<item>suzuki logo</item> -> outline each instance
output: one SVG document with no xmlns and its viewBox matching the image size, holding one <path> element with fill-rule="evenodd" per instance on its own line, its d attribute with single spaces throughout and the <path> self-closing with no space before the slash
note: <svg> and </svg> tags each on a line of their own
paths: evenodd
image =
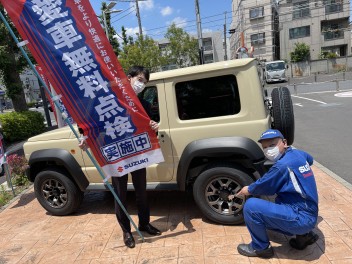
<svg viewBox="0 0 352 264">
<path fill-rule="evenodd" d="M 119 166 L 121 167 L 118 167 L 117 171 L 120 172 L 124 171 L 123 170 L 123 167 Z"/>
</svg>

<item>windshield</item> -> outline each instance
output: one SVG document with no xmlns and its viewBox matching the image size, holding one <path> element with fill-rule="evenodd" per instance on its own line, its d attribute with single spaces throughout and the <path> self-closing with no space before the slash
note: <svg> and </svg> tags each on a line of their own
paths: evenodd
<svg viewBox="0 0 352 264">
<path fill-rule="evenodd" d="M 285 68 L 285 63 L 283 62 L 279 62 L 275 63 L 271 63 L 266 65 L 266 70 L 269 71 L 273 71 L 284 70 Z"/>
</svg>

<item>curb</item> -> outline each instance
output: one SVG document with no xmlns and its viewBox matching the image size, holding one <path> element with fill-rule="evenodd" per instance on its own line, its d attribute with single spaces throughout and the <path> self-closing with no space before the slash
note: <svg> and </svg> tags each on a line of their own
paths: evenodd
<svg viewBox="0 0 352 264">
<path fill-rule="evenodd" d="M 32 187 L 33 189 L 33 184 L 31 184 L 27 187 L 29 188 L 24 189 L 21 193 L 18 194 L 14 197 L 6 204 L 1 207 L 0 208 L 0 213 L 6 209 L 6 208 L 10 206 L 22 196 L 22 195 L 27 193 L 27 192 L 31 191 Z M 7 183 L 6 181 L 0 185 L 4 185 L 5 184 L 7 188 Z M 0 262 L 1 264 L 1 260 Z"/>
<path fill-rule="evenodd" d="M 328 169 L 318 162 L 314 160 L 313 166 L 314 165 L 323 171 L 328 175 L 334 179 L 338 182 L 340 183 L 351 191 L 352 191 L 352 184 L 351 184 L 333 172 Z"/>
</svg>

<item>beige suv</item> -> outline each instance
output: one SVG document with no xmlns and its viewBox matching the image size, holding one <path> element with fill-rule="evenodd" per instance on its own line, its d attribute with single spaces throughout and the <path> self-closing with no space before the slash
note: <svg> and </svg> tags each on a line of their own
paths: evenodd
<svg viewBox="0 0 352 264">
<path fill-rule="evenodd" d="M 159 122 L 158 137 L 165 161 L 147 168 L 148 190 L 168 190 L 193 191 L 194 199 L 204 215 L 213 221 L 224 224 L 238 224 L 243 222 L 242 210 L 245 200 L 233 196 L 238 190 L 259 178 L 265 171 L 265 160 L 262 150 L 256 141 L 264 130 L 273 127 L 281 130 L 291 144 L 293 142 L 294 132 L 293 108 L 289 90 L 285 87 L 275 88 L 269 98 L 262 86 L 258 74 L 257 61 L 253 59 L 239 59 L 232 61 L 228 61 L 156 73 L 152 74 L 148 86 L 140 96 L 151 103 L 152 119 Z M 108 190 L 97 170 L 85 152 L 79 149 L 77 140 L 69 128 L 62 128 L 30 138 L 24 145 L 25 154 L 30 166 L 27 172 L 28 177 L 34 184 L 37 199 L 46 210 L 55 215 L 67 215 L 77 210 L 86 191 Z"/>
</svg>

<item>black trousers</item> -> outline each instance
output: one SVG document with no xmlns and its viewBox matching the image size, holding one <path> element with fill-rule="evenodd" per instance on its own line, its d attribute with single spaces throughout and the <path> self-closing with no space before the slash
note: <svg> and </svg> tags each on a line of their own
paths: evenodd
<svg viewBox="0 0 352 264">
<path fill-rule="evenodd" d="M 150 220 L 150 211 L 148 202 L 147 198 L 146 183 L 146 170 L 144 167 L 143 169 L 137 170 L 131 173 L 133 185 L 134 185 L 139 221 L 139 225 L 142 226 L 149 224 Z M 127 190 L 128 174 L 120 177 L 112 177 L 112 185 L 123 206 L 127 209 L 127 205 L 126 201 L 127 195 Z M 130 222 L 128 218 L 115 199 L 115 212 L 118 222 L 121 227 L 123 232 L 131 232 L 131 227 Z"/>
</svg>

